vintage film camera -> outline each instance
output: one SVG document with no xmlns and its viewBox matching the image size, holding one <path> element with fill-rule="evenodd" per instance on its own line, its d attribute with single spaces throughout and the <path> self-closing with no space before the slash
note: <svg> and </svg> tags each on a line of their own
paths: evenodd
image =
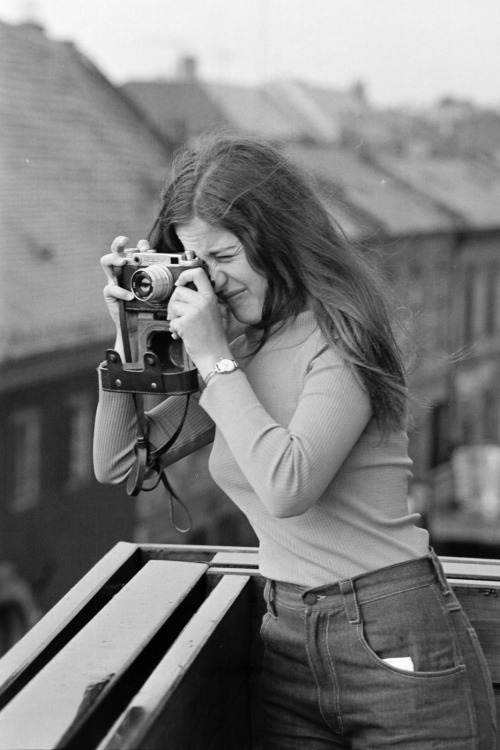
<svg viewBox="0 0 500 750">
<path fill-rule="evenodd" d="M 167 306 L 175 287 L 175 282 L 184 270 L 194 267 L 207 268 L 192 252 L 180 253 L 160 253 L 152 249 L 142 252 L 133 248 L 125 250 L 126 263 L 117 273 L 119 285 L 133 292 L 135 299 L 121 303 L 121 325 L 127 362 L 123 362 L 118 352 L 111 349 L 107 351 L 107 375 L 103 383 L 106 389 L 126 392 L 150 394 L 186 394 L 198 391 L 198 373 L 186 352 L 182 340 L 172 338 L 167 319 Z M 131 333 L 137 344 L 137 352 L 132 351 L 130 343 Z"/>
</svg>

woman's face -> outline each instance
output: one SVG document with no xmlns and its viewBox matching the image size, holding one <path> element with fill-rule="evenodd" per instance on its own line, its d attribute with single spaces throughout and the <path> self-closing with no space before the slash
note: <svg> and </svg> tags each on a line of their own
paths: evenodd
<svg viewBox="0 0 500 750">
<path fill-rule="evenodd" d="M 266 278 L 255 271 L 249 263 L 242 245 L 235 235 L 225 229 L 210 225 L 197 217 L 188 222 L 176 225 L 176 234 L 186 251 L 193 251 L 197 257 L 207 264 L 210 275 L 214 282 L 214 288 L 217 295 L 229 308 L 235 319 L 243 324 L 252 325 L 260 322 L 266 293 L 268 286 Z"/>
</svg>

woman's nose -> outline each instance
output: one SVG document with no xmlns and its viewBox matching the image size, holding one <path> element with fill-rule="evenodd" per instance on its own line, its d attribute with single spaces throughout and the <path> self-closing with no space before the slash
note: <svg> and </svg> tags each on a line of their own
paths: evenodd
<svg viewBox="0 0 500 750">
<path fill-rule="evenodd" d="M 215 293 L 217 294 L 223 289 L 225 285 L 227 280 L 227 276 L 222 270 L 218 269 L 209 269 L 209 274 L 210 278 L 213 283 Z"/>
</svg>

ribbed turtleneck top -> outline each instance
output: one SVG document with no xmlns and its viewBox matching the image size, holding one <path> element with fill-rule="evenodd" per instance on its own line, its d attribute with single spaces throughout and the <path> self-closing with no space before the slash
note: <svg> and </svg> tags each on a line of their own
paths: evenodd
<svg viewBox="0 0 500 750">
<path fill-rule="evenodd" d="M 215 481 L 247 516 L 259 539 L 259 571 L 266 577 L 309 587 L 319 586 L 428 554 L 428 533 L 417 525 L 418 516 L 409 512 L 407 499 L 411 465 L 407 450 L 408 441 L 405 430 L 381 430 L 372 414 L 369 398 L 356 372 L 325 339 L 311 311 L 305 311 L 271 336 L 257 354 L 251 355 L 255 345 L 251 335 L 242 335 L 231 348 L 242 369 L 213 378 L 198 400 L 191 403 L 183 433 L 165 460 L 167 464 L 214 440 L 208 467 Z M 132 465 L 136 428 L 132 398 L 125 394 L 101 391 L 96 420 L 94 460 L 98 480 L 113 483 L 124 481 Z M 178 424 L 184 397 L 171 397 L 148 413 L 151 441 L 156 448 L 162 445 Z"/>
</svg>

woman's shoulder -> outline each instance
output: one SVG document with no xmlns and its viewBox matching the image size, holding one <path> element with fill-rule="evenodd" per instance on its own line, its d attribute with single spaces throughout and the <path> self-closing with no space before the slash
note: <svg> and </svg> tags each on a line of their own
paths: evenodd
<svg viewBox="0 0 500 750">
<path fill-rule="evenodd" d="M 339 364 L 344 361 L 338 349 L 328 341 L 312 311 L 307 310 L 300 313 L 294 318 L 277 325 L 275 330 L 270 334 L 261 348 L 259 345 L 260 331 L 256 331 L 250 328 L 233 339 L 230 345 L 234 356 L 245 356 L 257 351 L 263 354 L 278 351 L 293 350 L 303 356 L 308 357 L 315 357 L 324 354 L 329 359 Z"/>
</svg>

